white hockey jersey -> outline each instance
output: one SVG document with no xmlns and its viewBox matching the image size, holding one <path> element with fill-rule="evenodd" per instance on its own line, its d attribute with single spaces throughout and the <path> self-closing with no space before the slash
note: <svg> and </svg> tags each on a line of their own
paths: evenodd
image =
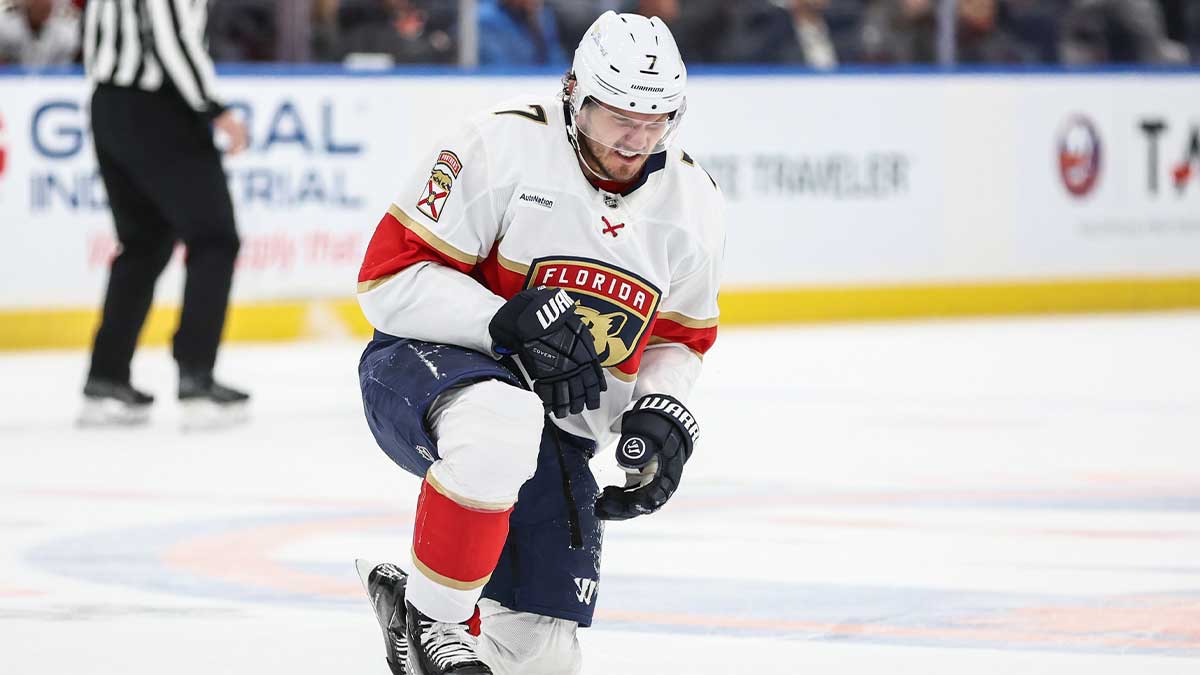
<svg viewBox="0 0 1200 675">
<path fill-rule="evenodd" d="M 647 393 L 668 393 L 685 400 L 699 371 L 701 357 L 715 341 L 718 315 L 717 297 L 724 240 L 723 199 L 716 184 L 694 159 L 676 147 L 650 157 L 639 183 L 619 195 L 596 188 L 585 177 L 567 135 L 562 104 L 556 97 L 497 108 L 477 117 L 422 158 L 373 234 L 360 272 L 357 297 L 367 319 L 383 333 L 462 346 L 491 354 L 488 322 L 503 302 L 525 288 L 540 286 L 565 288 L 578 300 L 576 310 L 590 330 L 608 378 L 600 409 L 553 420 L 563 429 L 607 445 L 619 431 L 619 417 L 631 401 Z"/>
</svg>

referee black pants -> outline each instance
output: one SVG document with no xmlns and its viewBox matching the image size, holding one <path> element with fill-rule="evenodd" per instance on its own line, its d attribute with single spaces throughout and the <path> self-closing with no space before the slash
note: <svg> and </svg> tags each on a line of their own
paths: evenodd
<svg viewBox="0 0 1200 675">
<path fill-rule="evenodd" d="M 155 93 L 100 84 L 93 95 L 91 109 L 93 137 L 101 176 L 108 194 L 120 249 L 112 264 L 101 321 L 95 337 L 89 376 L 128 382 L 131 358 L 151 304 L 155 284 L 179 240 L 185 245 L 186 276 L 180 320 L 173 342 L 173 355 L 181 370 L 208 372 L 214 366 L 227 308 L 235 259 L 240 245 L 225 174 L 207 121 L 192 109 L 171 89 Z"/>
</svg>

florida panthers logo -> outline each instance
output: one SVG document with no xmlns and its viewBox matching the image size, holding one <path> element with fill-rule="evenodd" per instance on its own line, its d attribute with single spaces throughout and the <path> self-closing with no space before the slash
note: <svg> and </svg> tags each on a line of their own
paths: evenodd
<svg viewBox="0 0 1200 675">
<path fill-rule="evenodd" d="M 539 258 L 531 264 L 524 287 L 546 286 L 567 289 L 577 301 L 575 310 L 592 334 L 594 348 L 605 368 L 616 367 L 630 375 L 636 373 L 641 344 L 657 310 L 662 293 L 652 284 L 634 274 L 588 258 Z"/>
<path fill-rule="evenodd" d="M 628 356 L 629 347 L 620 337 L 621 331 L 627 321 L 627 315 L 620 312 L 613 312 L 605 314 L 579 303 L 575 311 L 581 316 L 583 324 L 588 327 L 592 335 L 595 350 L 602 363 L 606 363 L 611 357 L 620 361 Z"/>
</svg>

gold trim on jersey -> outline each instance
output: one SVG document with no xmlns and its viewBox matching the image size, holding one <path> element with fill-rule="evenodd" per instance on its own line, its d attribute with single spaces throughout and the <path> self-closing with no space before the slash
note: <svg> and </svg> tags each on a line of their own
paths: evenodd
<svg viewBox="0 0 1200 675">
<path fill-rule="evenodd" d="M 616 367 L 610 367 L 606 369 L 608 373 L 617 379 L 627 383 L 635 382 L 638 376 L 637 373 L 632 374 L 628 374 L 621 371 Z"/>
<path fill-rule="evenodd" d="M 394 278 L 399 273 L 394 273 L 379 278 L 361 282 L 358 282 L 356 291 L 360 294 L 368 292 L 384 284 Z"/>
<path fill-rule="evenodd" d="M 714 327 L 718 325 L 719 319 L 715 317 L 708 319 L 696 319 L 677 312 L 659 312 L 658 318 L 668 320 L 688 328 L 698 329 L 702 329 Z"/>
<path fill-rule="evenodd" d="M 656 336 L 651 336 L 647 343 L 647 347 L 663 345 L 677 345 L 687 349 L 702 360 L 704 359 L 704 355 L 685 344 L 675 341 Z"/>
<path fill-rule="evenodd" d="M 425 476 L 425 481 L 440 494 L 461 506 L 480 511 L 497 512 L 505 511 L 512 507 L 512 503 L 485 502 L 465 497 L 450 490 L 438 481 L 430 469 Z"/>
<path fill-rule="evenodd" d="M 529 265 L 510 260 L 497 253 L 497 260 L 501 267 L 507 270 L 524 276 L 528 274 L 529 269 Z"/>
<path fill-rule="evenodd" d="M 393 203 L 388 209 L 388 213 L 398 220 L 401 224 L 415 234 L 431 247 L 449 258 L 461 263 L 474 266 L 480 261 L 479 257 L 460 250 L 448 243 L 410 216 L 400 207 Z"/>
<path fill-rule="evenodd" d="M 435 583 L 439 585 L 457 590 L 468 591 L 475 590 L 480 588 L 487 584 L 492 575 L 490 573 L 484 577 L 473 581 L 465 582 L 453 579 L 440 574 L 434 571 L 422 562 L 417 556 L 414 547 L 411 554 L 414 564 L 423 575 Z"/>
</svg>

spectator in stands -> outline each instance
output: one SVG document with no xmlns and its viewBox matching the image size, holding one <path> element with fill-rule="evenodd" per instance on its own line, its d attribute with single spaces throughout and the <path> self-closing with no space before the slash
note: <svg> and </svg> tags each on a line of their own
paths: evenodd
<svg viewBox="0 0 1200 675">
<path fill-rule="evenodd" d="M 0 63 L 11 63 L 34 68 L 68 64 L 76 62 L 80 46 L 80 12 L 71 0 L 16 0 L 12 2 L 0 2 Z"/>
<path fill-rule="evenodd" d="M 353 54 L 383 54 L 393 63 L 453 63 L 457 57 L 456 46 L 448 31 L 431 25 L 428 10 L 424 4 L 413 0 L 377 0 L 355 21 L 346 26 L 341 19 L 341 0 L 317 0 L 314 4 L 314 18 L 312 51 L 314 58 L 324 61 L 340 61 Z"/>
<path fill-rule="evenodd" d="M 1194 63 L 1200 63 L 1200 3 L 1192 2 L 1185 7 L 1182 18 L 1184 29 L 1184 35 Z"/>
<path fill-rule="evenodd" d="M 209 51 L 214 61 L 249 62 L 273 61 L 276 57 L 277 27 L 275 21 L 275 0 L 213 0 L 210 7 L 207 36 Z"/>
<path fill-rule="evenodd" d="M 478 7 L 479 45 L 479 65 L 549 65 L 564 67 L 568 64 L 568 58 L 559 40 L 556 16 L 553 9 L 541 0 L 480 0 Z"/>
<path fill-rule="evenodd" d="M 822 10 L 822 15 L 828 27 L 832 44 L 840 64 L 861 61 L 861 33 L 862 17 L 869 0 L 829 0 L 827 7 Z"/>
<path fill-rule="evenodd" d="M 620 12 L 630 12 L 649 17 L 658 17 L 668 26 L 685 61 L 691 62 L 707 60 L 697 55 L 701 50 L 694 39 L 698 35 L 712 44 L 718 41 L 722 28 L 720 21 L 715 22 L 706 30 L 704 23 L 706 18 L 715 12 L 716 4 L 710 0 L 625 0 L 614 10 Z"/>
<path fill-rule="evenodd" d="M 697 37 L 699 41 L 709 43 L 708 54 L 704 60 L 734 63 L 768 63 L 781 61 L 780 47 L 791 41 L 792 29 L 786 11 L 768 0 L 743 0 L 736 3 L 716 3 L 705 8 L 707 14 Z"/>
<path fill-rule="evenodd" d="M 1057 63 L 1059 46 L 1059 20 L 1072 0 L 1005 0 L 1000 6 L 1001 23 L 1018 40 L 1028 46 L 1035 60 L 1042 63 Z"/>
<path fill-rule="evenodd" d="M 622 11 L 635 13 L 650 17 L 656 16 L 668 24 L 678 23 L 682 15 L 681 0 L 635 0 L 624 4 Z"/>
<path fill-rule="evenodd" d="M 557 18 L 557 27 L 561 44 L 573 47 L 578 44 L 586 31 L 598 16 L 609 10 L 621 12 L 639 10 L 627 8 L 626 0 L 546 0 L 546 4 L 552 8 Z"/>
<path fill-rule="evenodd" d="M 727 62 L 756 63 L 783 63 L 802 64 L 821 69 L 836 68 L 838 58 L 824 13 L 830 6 L 829 0 L 752 0 L 724 7 L 722 13 L 724 17 L 713 26 L 719 32 L 702 37 L 706 41 L 716 39 L 718 46 L 715 55 L 716 60 Z"/>
<path fill-rule="evenodd" d="M 1200 3 L 1193 0 L 1158 0 L 1163 11 L 1167 37 L 1172 40 L 1187 47 L 1194 62 L 1200 62 Z"/>
<path fill-rule="evenodd" d="M 804 64 L 816 69 L 825 70 L 836 68 L 838 64 L 838 56 L 825 15 L 830 5 L 830 0 L 790 0 L 790 21 L 793 28 L 792 38 L 785 46 L 781 61 Z"/>
<path fill-rule="evenodd" d="M 1060 60 L 1066 65 L 1082 65 L 1104 63 L 1136 63 L 1159 64 L 1186 63 L 1189 57 L 1187 48 L 1167 37 L 1162 7 L 1154 0 L 1075 0 L 1063 19 L 1061 26 Z"/>
<path fill-rule="evenodd" d="M 862 35 L 865 60 L 886 63 L 935 63 L 937 59 L 937 26 L 934 0 L 876 0 L 867 8 Z M 1029 63 L 1037 60 L 1036 50 L 1024 44 L 1000 26 L 998 0 L 959 0 L 957 11 L 957 60 L 961 63 Z"/>
</svg>

